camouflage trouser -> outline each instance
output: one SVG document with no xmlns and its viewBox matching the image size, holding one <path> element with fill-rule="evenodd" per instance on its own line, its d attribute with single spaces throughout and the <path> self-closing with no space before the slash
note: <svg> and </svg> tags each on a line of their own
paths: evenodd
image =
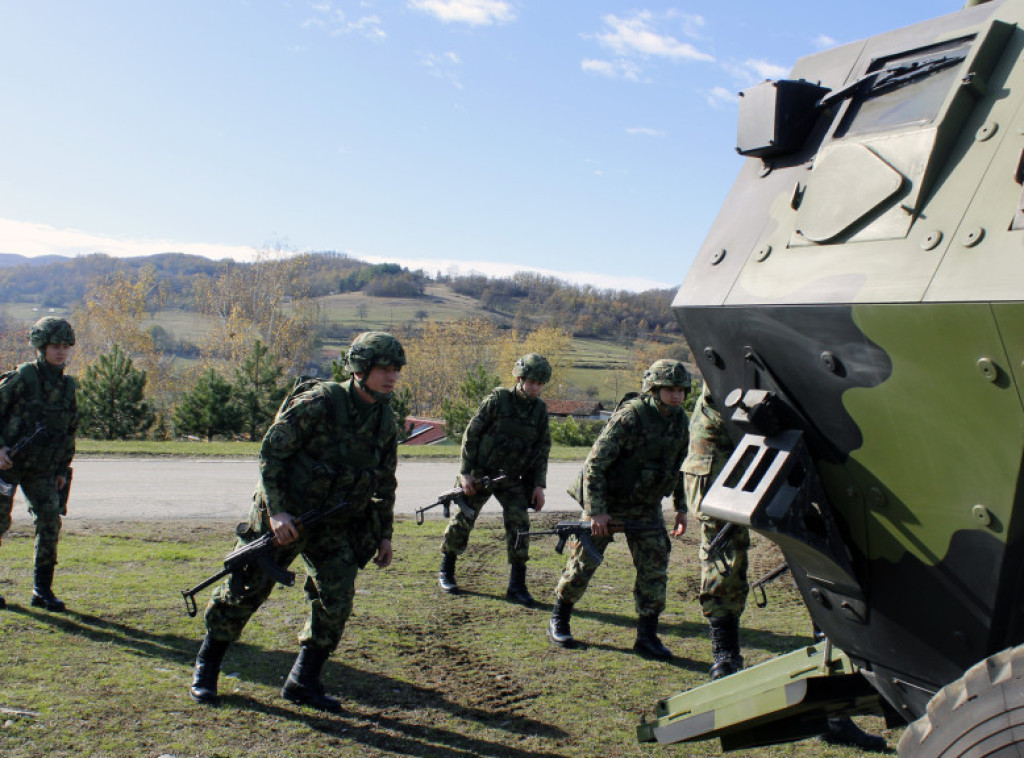
<svg viewBox="0 0 1024 758">
<path fill-rule="evenodd" d="M 62 507 L 55 477 L 51 475 L 25 476 L 19 481 L 14 477 L 0 474 L 8 483 L 17 484 L 28 502 L 28 509 L 34 520 L 35 528 L 35 566 L 50 566 L 57 564 L 58 542 L 62 523 L 61 516 L 66 514 L 66 507 Z M 8 531 L 12 522 L 13 492 L 11 496 L 0 495 L 0 538 Z"/>
<path fill-rule="evenodd" d="M 699 509 L 710 483 L 709 477 L 684 474 L 687 500 L 692 510 L 696 506 L 696 514 L 700 522 L 701 536 L 700 548 L 701 576 L 699 599 L 705 617 L 740 617 L 744 611 L 749 591 L 747 574 L 750 540 L 749 531 L 746 527 L 734 526 L 725 543 L 715 556 L 709 556 L 707 548 L 726 523 L 706 515 Z"/>
<path fill-rule="evenodd" d="M 352 610 L 356 578 L 360 565 L 357 561 L 351 534 L 346 532 L 301 537 L 295 542 L 275 550 L 275 562 L 286 569 L 296 557 L 302 557 L 307 573 L 304 590 L 310 610 L 306 623 L 298 636 L 300 645 L 309 645 L 331 652 L 336 648 Z M 205 621 L 208 634 L 213 639 L 232 642 L 238 639 L 250 618 L 269 596 L 275 583 L 259 566 L 253 566 L 242 578 L 231 577 L 216 589 L 205 611 Z M 240 536 L 236 548 L 259 537 L 259 533 L 247 532 Z"/>
<path fill-rule="evenodd" d="M 660 531 L 628 533 L 624 534 L 636 571 L 633 595 L 637 616 L 659 616 L 666 606 L 667 574 L 671 545 L 667 530 Z M 579 543 L 575 543 L 555 591 L 556 597 L 561 601 L 575 605 L 583 595 L 599 565 L 589 558 Z M 648 508 L 641 513 L 612 514 L 613 519 L 633 519 L 651 523 L 663 522 L 660 506 L 655 510 Z M 598 538 L 592 537 L 595 548 L 603 556 L 607 547 L 612 542 L 612 537 Z"/>
<path fill-rule="evenodd" d="M 525 537 L 517 543 L 517 536 L 520 531 L 528 531 L 530 527 L 528 510 L 529 502 L 525 486 L 518 481 L 509 486 L 497 488 L 493 494 L 502 506 L 508 561 L 511 564 L 528 562 L 529 556 L 529 538 Z M 456 502 L 452 506 L 454 510 L 444 533 L 442 552 L 460 555 L 465 551 L 472 530 L 481 510 L 489 499 L 491 494 L 479 493 L 473 496 L 464 498 L 473 512 L 472 518 L 466 516 Z"/>
</svg>

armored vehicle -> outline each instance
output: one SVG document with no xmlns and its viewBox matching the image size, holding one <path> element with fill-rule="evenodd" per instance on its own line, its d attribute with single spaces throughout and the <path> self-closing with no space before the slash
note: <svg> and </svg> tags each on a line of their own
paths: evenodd
<svg viewBox="0 0 1024 758">
<path fill-rule="evenodd" d="M 1024 749 L 1024 32 L 1024 0 L 989 0 L 939 18 L 802 58 L 786 80 L 764 82 L 741 93 L 737 149 L 747 160 L 676 298 L 674 308 L 703 377 L 724 408 L 738 447 L 702 505 L 711 515 L 746 526 L 779 544 L 821 639 L 808 647 L 656 703 L 654 717 L 637 728 L 640 740 L 666 742 L 719 738 L 726 749 L 797 739 L 822 732 L 826 716 L 875 712 L 908 726 L 900 742 L 900 756 L 1020 755 Z"/>
</svg>

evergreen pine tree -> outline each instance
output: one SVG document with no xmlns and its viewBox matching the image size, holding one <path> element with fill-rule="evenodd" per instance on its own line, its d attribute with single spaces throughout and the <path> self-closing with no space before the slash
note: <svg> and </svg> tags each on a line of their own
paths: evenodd
<svg viewBox="0 0 1024 758">
<path fill-rule="evenodd" d="M 146 372 L 135 368 L 131 357 L 115 344 L 111 352 L 100 356 L 95 362 L 89 365 L 79 383 L 78 400 L 80 417 L 79 430 L 84 436 L 109 440 L 142 437 L 153 423 L 155 416 L 152 406 L 143 399 L 146 382 Z"/>
<path fill-rule="evenodd" d="M 254 342 L 252 351 L 235 373 L 234 396 L 242 414 L 243 424 L 242 429 L 247 431 L 251 440 L 257 440 L 262 438 L 273 419 L 277 409 L 288 391 L 288 387 L 280 384 L 284 369 L 269 352 L 269 348 L 258 339 Z"/>
<path fill-rule="evenodd" d="M 177 434 L 194 434 L 204 437 L 208 442 L 216 435 L 228 436 L 242 430 L 244 423 L 242 411 L 233 398 L 233 389 L 231 384 L 219 375 L 211 368 L 200 377 L 191 391 L 185 393 L 174 410 L 174 425 Z"/>
</svg>

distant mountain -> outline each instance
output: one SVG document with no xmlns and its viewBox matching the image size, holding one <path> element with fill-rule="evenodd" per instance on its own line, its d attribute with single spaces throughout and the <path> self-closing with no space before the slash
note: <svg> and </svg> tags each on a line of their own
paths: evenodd
<svg viewBox="0 0 1024 758">
<path fill-rule="evenodd" d="M 31 266 L 44 266 L 49 264 L 68 260 L 67 257 L 55 255 L 47 255 L 36 257 L 29 257 L 18 254 L 6 253 L 0 253 L 0 268 L 10 267 L 28 264 Z"/>
</svg>

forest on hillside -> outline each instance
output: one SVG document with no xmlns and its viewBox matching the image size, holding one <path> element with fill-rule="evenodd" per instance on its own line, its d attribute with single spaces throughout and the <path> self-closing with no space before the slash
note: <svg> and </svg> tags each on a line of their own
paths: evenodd
<svg viewBox="0 0 1024 758">
<path fill-rule="evenodd" d="M 153 288 L 146 296 L 149 309 L 174 308 L 203 312 L 219 281 L 249 277 L 254 267 L 270 273 L 280 284 L 284 298 L 291 301 L 318 298 L 337 293 L 361 292 L 370 297 L 424 298 L 428 284 L 446 284 L 455 292 L 476 300 L 482 310 L 511 319 L 519 329 L 528 326 L 559 326 L 575 337 L 629 341 L 643 335 L 680 335 L 679 328 L 670 310 L 674 289 L 652 290 L 640 293 L 601 289 L 568 283 L 555 278 L 522 271 L 508 278 L 492 278 L 480 274 L 450 275 L 409 270 L 396 264 L 372 264 L 332 251 L 288 256 L 267 256 L 264 260 L 250 263 L 227 260 L 215 261 L 197 256 L 174 253 L 132 258 L 116 258 L 102 254 L 48 260 L 44 264 L 7 255 L 0 270 L 0 303 L 30 302 L 42 307 L 73 311 L 82 306 L 96 283 L 117 275 L 136 278 L 145 271 L 152 271 Z"/>
</svg>

